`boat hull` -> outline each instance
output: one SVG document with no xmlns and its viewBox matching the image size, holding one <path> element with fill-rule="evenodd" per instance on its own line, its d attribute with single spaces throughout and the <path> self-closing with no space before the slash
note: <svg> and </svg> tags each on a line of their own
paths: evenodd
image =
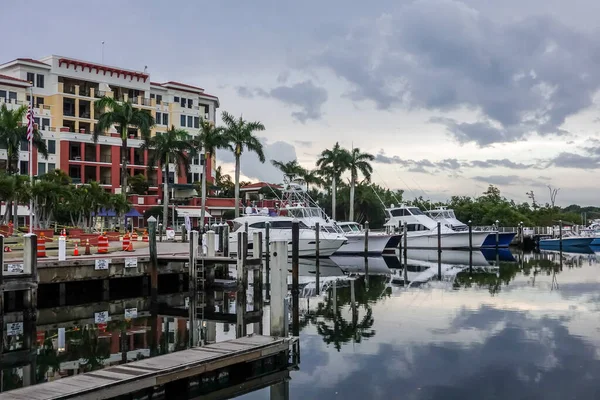
<svg viewBox="0 0 600 400">
<path fill-rule="evenodd" d="M 364 232 L 360 234 L 347 234 L 345 235 L 348 241 L 337 250 L 334 254 L 337 255 L 366 255 L 374 255 L 374 256 L 383 254 L 388 245 L 389 241 L 396 235 L 380 234 L 369 234 L 368 239 L 368 251 L 365 253 L 365 239 Z"/>
<path fill-rule="evenodd" d="M 336 235 L 324 235 L 319 238 L 320 245 L 319 252 L 319 257 L 328 257 L 334 254 L 347 240 L 345 237 Z M 300 232 L 299 245 L 299 257 L 316 257 L 316 236 L 314 231 L 305 230 Z M 272 229 L 271 234 L 270 241 L 283 240 L 288 241 L 288 256 L 292 257 L 292 251 L 291 230 L 276 230 Z M 238 245 L 237 232 L 229 236 L 229 248 L 231 254 L 236 254 Z M 252 230 L 248 236 L 248 250 L 251 251 L 253 247 L 253 234 Z M 263 240 L 262 247 L 266 249 L 265 233 L 263 232 Z"/>
<path fill-rule="evenodd" d="M 431 248 L 438 249 L 438 233 L 429 231 L 427 232 L 408 232 L 407 237 L 407 246 L 410 248 L 419 248 L 426 249 Z M 441 234 L 441 249 L 469 249 L 469 232 L 446 232 Z M 488 232 L 472 232 L 472 248 L 480 248 L 489 234 Z"/>
<path fill-rule="evenodd" d="M 505 247 L 503 248 L 509 247 L 517 233 L 511 233 L 507 232 L 505 233 L 498 233 L 498 247 Z M 481 247 L 496 247 L 496 233 L 492 231 L 487 237 L 483 243 Z"/>
<path fill-rule="evenodd" d="M 562 239 L 562 248 L 571 247 L 586 247 L 591 245 L 591 243 L 596 239 L 592 237 L 568 237 Z M 540 239 L 539 244 L 539 248 L 557 249 L 561 247 L 561 239 Z"/>
</svg>

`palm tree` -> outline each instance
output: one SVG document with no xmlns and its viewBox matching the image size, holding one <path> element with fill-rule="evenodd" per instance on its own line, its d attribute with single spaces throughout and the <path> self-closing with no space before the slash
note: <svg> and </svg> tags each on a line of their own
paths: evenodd
<svg viewBox="0 0 600 400">
<path fill-rule="evenodd" d="M 322 152 L 320 157 L 317 161 L 317 167 L 326 169 L 331 177 L 332 184 L 331 188 L 332 192 L 332 219 L 336 220 L 336 184 L 343 172 L 345 172 L 349 167 L 351 158 L 350 153 L 339 145 L 337 141 L 333 148 L 334 149 L 327 149 Z"/>
<path fill-rule="evenodd" d="M 200 131 L 199 135 L 193 138 L 192 143 L 198 153 L 204 152 L 204 160 L 202 164 L 201 201 L 201 223 L 204 227 L 206 200 L 206 174 L 207 170 L 206 165 L 209 156 L 215 156 L 218 149 L 225 149 L 232 150 L 232 148 L 224 133 L 224 127 L 215 127 L 214 124 L 201 118 L 200 125 Z"/>
<path fill-rule="evenodd" d="M 302 166 L 298 164 L 297 160 L 294 160 L 286 162 L 279 161 L 275 160 L 271 160 L 272 165 L 279 169 L 284 175 L 290 181 L 299 176 L 302 177 L 305 172 L 305 170 Z"/>
<path fill-rule="evenodd" d="M 369 183 L 373 169 L 370 162 L 374 160 L 374 155 L 367 153 L 361 153 L 359 148 L 353 148 L 351 152 L 348 167 L 351 175 L 350 184 L 350 195 L 349 220 L 354 222 L 354 208 L 355 186 L 356 185 L 359 171 L 363 175 L 366 181 Z"/>
<path fill-rule="evenodd" d="M 254 136 L 254 132 L 266 130 L 264 126 L 261 122 L 249 122 L 244 120 L 241 116 L 237 119 L 227 112 L 223 112 L 222 119 L 225 125 L 224 129 L 224 133 L 228 141 L 232 146 L 235 158 L 235 218 L 239 217 L 240 210 L 239 205 L 240 171 L 240 159 L 244 150 L 255 152 L 262 163 L 266 162 L 262 144 L 258 138 Z"/>
<path fill-rule="evenodd" d="M 165 171 L 163 182 L 163 214 L 162 221 L 165 228 L 167 227 L 168 207 L 168 167 L 171 162 L 176 166 L 175 170 L 178 171 L 183 167 L 187 173 L 190 168 L 189 156 L 195 154 L 195 150 L 191 142 L 188 133 L 184 130 L 172 128 L 162 134 L 153 137 L 146 140 L 142 146 L 143 150 L 150 148 L 154 150 L 150 155 L 148 161 L 149 168 L 153 168 L 152 166 L 160 165 Z"/>
<path fill-rule="evenodd" d="M 10 111 L 4 103 L 0 108 L 0 148 L 6 149 L 7 153 L 7 160 L 4 169 L 10 176 L 19 173 L 19 156 L 21 149 L 21 143 L 27 140 L 27 126 L 23 122 L 27 112 L 27 107 L 23 106 Z M 38 127 L 34 127 L 32 142 L 37 149 L 44 157 L 48 156 L 46 144 L 37 128 Z M 17 208 L 18 204 L 11 199 L 7 206 L 7 212 L 5 215 L 5 223 L 10 217 L 10 210 L 12 211 L 14 204 L 13 223 L 16 229 L 18 227 Z M 28 171 L 20 171 L 24 175 L 28 175 Z"/>
<path fill-rule="evenodd" d="M 96 144 L 99 134 L 108 130 L 114 125 L 120 134 L 122 142 L 121 153 L 121 183 L 122 193 L 126 194 L 128 187 L 128 173 L 127 169 L 129 156 L 127 145 L 128 135 L 128 130 L 131 128 L 139 129 L 143 140 L 148 140 L 150 137 L 150 130 L 156 124 L 153 116 L 146 110 L 142 110 L 134 107 L 130 101 L 120 102 L 110 97 L 105 96 L 95 102 L 95 106 L 100 109 L 105 111 L 100 115 L 96 124 L 96 128 L 93 133 L 93 139 Z"/>
<path fill-rule="evenodd" d="M 315 186 L 320 186 L 324 185 L 324 182 L 320 175 L 320 171 L 317 169 L 307 170 L 309 169 L 304 169 L 303 174 L 302 172 L 302 177 L 306 183 L 307 186 L 306 189 L 308 193 L 309 189 L 309 185 L 312 184 L 317 185 Z"/>
</svg>

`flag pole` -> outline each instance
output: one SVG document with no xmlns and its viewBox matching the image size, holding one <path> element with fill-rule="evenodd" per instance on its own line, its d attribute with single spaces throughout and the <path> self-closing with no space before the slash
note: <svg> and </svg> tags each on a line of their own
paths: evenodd
<svg viewBox="0 0 600 400">
<path fill-rule="evenodd" d="M 33 232 L 33 217 L 34 219 L 33 210 L 33 126 L 34 122 L 33 118 L 33 82 L 30 82 L 30 114 L 28 124 L 28 135 L 29 167 L 29 173 L 30 183 L 32 191 L 29 203 L 29 233 L 32 234 Z"/>
</svg>

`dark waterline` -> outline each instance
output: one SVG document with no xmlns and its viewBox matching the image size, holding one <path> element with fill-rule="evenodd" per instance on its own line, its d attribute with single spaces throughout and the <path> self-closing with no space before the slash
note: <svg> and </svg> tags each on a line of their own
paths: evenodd
<svg viewBox="0 0 600 400">
<path fill-rule="evenodd" d="M 444 252 L 441 281 L 437 275 L 437 252 L 411 251 L 408 256 L 409 265 L 405 275 L 397 259 L 368 258 L 368 277 L 364 277 L 365 265 L 363 258 L 336 257 L 321 262 L 322 293 L 317 296 L 314 287 L 314 261 L 302 260 L 300 267 L 300 313 L 301 363 L 298 371 L 291 372 L 290 399 L 346 398 L 351 399 L 379 398 L 438 399 L 600 399 L 600 384 L 594 380 L 600 370 L 598 325 L 600 306 L 600 264 L 593 250 L 582 254 L 553 252 L 531 253 L 492 253 Z M 38 344 L 34 355 L 35 381 L 41 382 L 110 365 L 187 348 L 189 334 L 186 319 L 140 312 L 140 316 L 129 321 L 113 321 L 105 325 L 67 323 L 65 351 L 58 352 L 58 330 L 52 324 L 40 325 L 32 335 Z M 2 391 L 23 386 L 24 368 L 17 363 L 10 366 L 2 361 Z M 217 323 L 217 341 L 235 338 L 235 324 Z M 175 293 L 162 295 L 173 308 L 185 309 L 184 295 Z M 18 351 L 24 335 L 7 337 L 4 353 Z M 234 297 L 235 293 L 225 292 L 216 301 L 217 307 L 227 307 L 234 313 L 235 301 L 223 302 L 223 296 Z M 241 398 L 262 399 L 270 398 L 270 388 L 247 394 Z M 59 313 L 59 309 L 40 308 L 39 313 Z M 120 352 L 124 347 L 128 350 L 126 357 Z M 117 292 L 119 300 L 128 297 Z"/>
</svg>

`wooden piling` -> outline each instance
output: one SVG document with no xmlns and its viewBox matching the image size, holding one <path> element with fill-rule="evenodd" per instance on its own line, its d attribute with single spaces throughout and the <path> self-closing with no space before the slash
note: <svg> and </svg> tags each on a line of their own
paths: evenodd
<svg viewBox="0 0 600 400">
<path fill-rule="evenodd" d="M 292 315 L 293 319 L 292 324 L 293 336 L 299 336 L 299 221 L 295 218 L 292 223 L 292 298 L 293 302 L 292 307 Z"/>
<path fill-rule="evenodd" d="M 369 247 L 369 222 L 367 221 L 365 221 L 364 230 L 364 255 L 366 259 L 368 257 Z"/>
<path fill-rule="evenodd" d="M 263 300 L 262 269 L 256 267 L 253 271 L 253 311 L 259 311 L 263 309 Z M 253 232 L 253 257 L 255 258 L 262 259 L 262 232 Z M 254 324 L 253 329 L 253 334 L 263 334 L 263 329 L 262 318 L 261 321 Z"/>
<path fill-rule="evenodd" d="M 498 253 L 499 245 L 499 222 L 500 221 L 496 220 L 496 245 L 495 243 L 496 250 Z"/>
<path fill-rule="evenodd" d="M 214 257 L 215 255 L 215 232 L 211 230 L 210 230 L 206 232 L 207 246 L 207 256 L 210 257 Z"/>
<path fill-rule="evenodd" d="M 245 337 L 247 333 L 245 317 L 247 304 L 247 296 L 246 289 L 248 285 L 248 275 L 246 266 L 246 262 L 248 253 L 248 239 L 247 232 L 238 232 L 237 262 L 236 266 L 237 278 L 236 309 L 237 316 L 236 331 L 236 338 Z"/>
<path fill-rule="evenodd" d="M 408 223 L 404 222 L 403 227 L 403 252 L 404 262 L 405 268 L 407 265 L 407 242 L 408 244 L 407 236 L 407 232 L 408 232 L 407 228 L 407 224 Z"/>
<path fill-rule="evenodd" d="M 263 246 L 262 239 L 262 232 L 253 232 L 253 258 L 263 259 L 262 258 L 262 244 Z"/>
<path fill-rule="evenodd" d="M 438 260 L 438 280 L 441 280 L 441 259 L 442 251 L 441 230 L 441 222 L 437 221 L 437 232 Z"/>
<path fill-rule="evenodd" d="M 287 269 L 288 257 L 288 243 L 284 240 L 270 242 L 270 252 L 272 256 L 271 285 L 270 320 L 270 335 L 278 337 L 288 337 L 288 323 L 287 319 L 288 313 L 287 301 L 286 299 L 288 290 L 287 279 L 288 273 Z"/>
<path fill-rule="evenodd" d="M 197 275 L 196 262 L 198 255 L 198 244 L 199 232 L 195 230 L 190 231 L 189 252 L 189 265 L 188 269 L 189 285 L 189 291 L 191 296 L 197 289 Z"/>
<path fill-rule="evenodd" d="M 472 234 L 472 221 L 470 220 L 468 221 L 469 239 L 469 265 L 470 271 L 472 271 L 473 261 L 473 253 Z"/>
<path fill-rule="evenodd" d="M 560 250 L 562 253 L 563 243 L 563 224 L 562 220 L 559 220 L 559 244 Z"/>
<path fill-rule="evenodd" d="M 223 232 L 223 256 L 228 257 L 229 257 L 229 225 L 225 224 Z"/>
<path fill-rule="evenodd" d="M 152 216 L 147 220 L 149 229 L 149 244 L 150 266 L 150 283 L 151 303 L 155 306 L 157 301 L 158 295 L 157 289 L 158 283 L 158 257 L 157 253 L 156 232 L 156 227 L 157 221 L 155 217 Z"/>
<path fill-rule="evenodd" d="M 270 239 L 270 222 L 265 222 L 265 246 L 266 250 L 265 259 L 265 276 L 266 280 L 265 285 L 266 285 L 265 290 L 265 297 L 267 301 L 270 301 L 270 262 L 271 258 Z"/>
<path fill-rule="evenodd" d="M 319 293 L 320 283 L 320 223 L 316 221 L 315 226 L 315 252 L 316 260 L 315 258 L 316 276 L 316 282 L 315 282 L 317 290 L 317 294 Z"/>
</svg>

